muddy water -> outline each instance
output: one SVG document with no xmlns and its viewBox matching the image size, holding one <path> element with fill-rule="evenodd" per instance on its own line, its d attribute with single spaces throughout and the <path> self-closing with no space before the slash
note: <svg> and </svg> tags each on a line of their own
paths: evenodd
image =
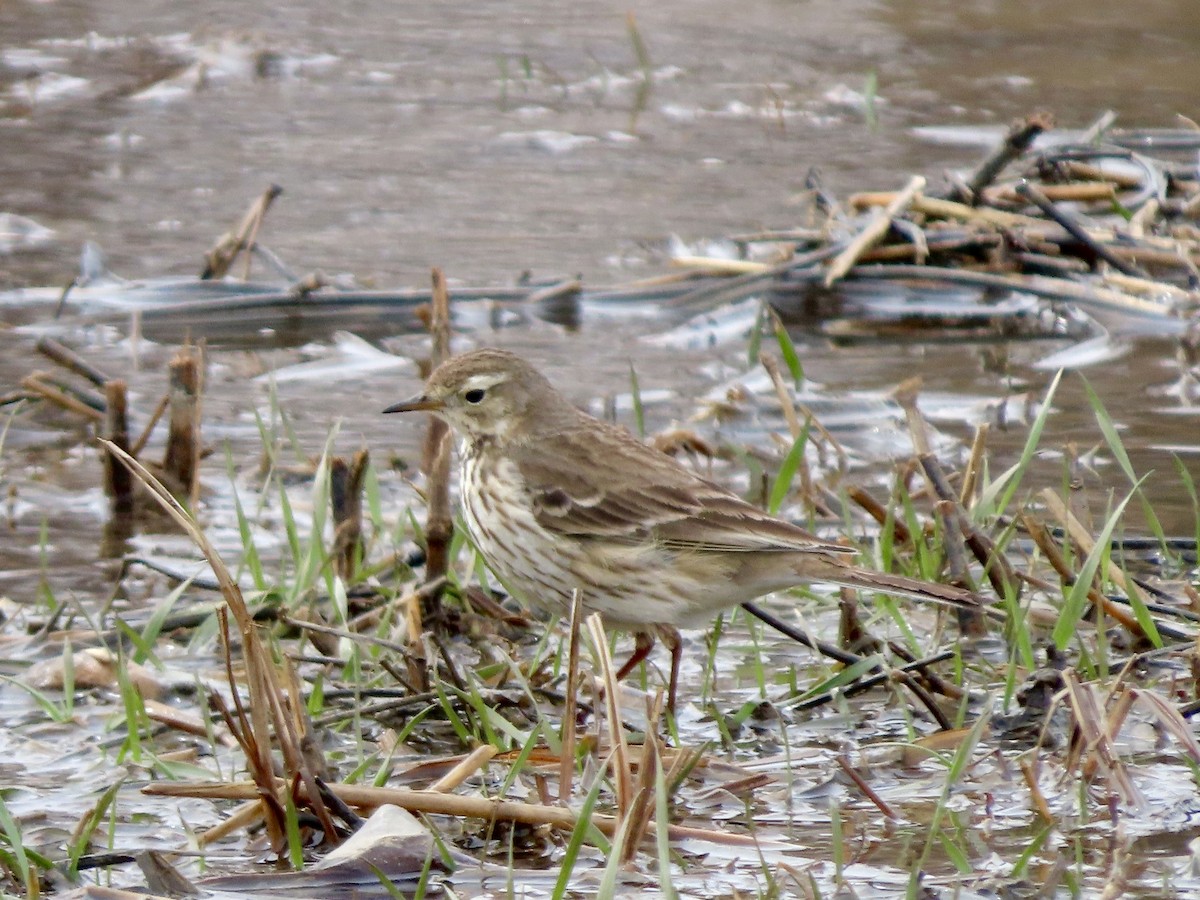
<svg viewBox="0 0 1200 900">
<path fill-rule="evenodd" d="M 397 4 L 92 3 L 62 0 L 0 4 L 0 211 L 28 216 L 55 233 L 46 243 L 0 255 L 0 287 L 65 283 L 74 273 L 84 240 L 103 246 L 111 270 L 132 278 L 199 272 L 202 253 L 268 182 L 285 187 L 260 238 L 297 272 L 350 273 L 366 286 L 423 285 L 433 264 L 461 283 L 505 284 L 527 269 L 539 277 L 582 274 L 589 284 L 619 282 L 662 272 L 673 235 L 686 242 L 796 222 L 796 199 L 812 166 L 832 193 L 900 186 L 913 171 L 936 181 L 943 169 L 969 166 L 982 151 L 923 142 L 911 129 L 923 125 L 1000 123 L 1040 107 L 1055 110 L 1063 126 L 1082 127 L 1109 108 L 1129 127 L 1174 125 L 1174 113 L 1198 117 L 1200 19 L 1191 0 L 1143 2 L 1132 22 L 1128 3 L 928 2 L 845 0 L 649 3 L 632 6 L 646 57 L 640 61 L 622 3 Z M 18 487 L 0 543 L 1 594 L 27 600 L 46 581 L 55 592 L 108 590 L 115 551 L 98 542 L 104 516 L 94 458 L 67 419 L 48 414 L 14 428 L 5 447 L 4 478 Z M 497 343 L 538 357 L 580 404 L 627 391 L 631 363 L 647 396 L 652 430 L 691 414 L 699 397 L 744 367 L 744 346 L 736 340 L 691 350 L 638 339 L 677 323 L 592 312 L 576 334 L 534 321 L 493 332 L 478 324 L 463 341 Z M 836 347 L 802 328 L 796 332 L 808 375 L 825 393 L 883 391 L 915 373 L 935 395 L 978 409 L 1045 386 L 1050 374 L 1031 367 L 1041 350 L 908 342 Z M 1192 533 L 1194 515 L 1173 471 L 1174 453 L 1200 474 L 1195 410 L 1167 390 L 1177 376 L 1171 340 L 1136 339 L 1126 354 L 1085 372 L 1121 429 L 1136 472 L 1156 472 L 1146 485 L 1168 533 Z M 281 382 L 280 397 L 308 452 L 318 452 L 332 421 L 342 420 L 338 449 L 369 445 L 379 461 L 415 447 L 414 430 L 374 413 L 416 387 L 411 369 L 335 382 Z M 266 406 L 267 384 L 246 378 L 302 357 L 216 350 L 207 413 L 210 440 L 230 440 L 235 460 L 254 459 L 260 441 L 250 410 Z M 130 376 L 141 409 L 157 398 L 165 352 L 143 342 L 135 354 L 118 329 L 74 335 L 105 369 Z M 1073 440 L 1085 456 L 1100 440 L 1078 379 L 1067 379 L 1045 444 L 1054 451 Z M 38 366 L 30 333 L 0 330 L 0 390 Z M 882 462 L 904 450 L 901 431 L 874 423 L 864 439 L 859 454 Z M 1098 496 L 1125 483 L 1103 453 L 1081 472 Z M 0 321 L 22 325 L 46 319 L 46 307 L 0 308 Z M 997 454 L 1011 453 L 1025 438 L 1020 425 L 994 438 Z M 963 412 L 942 425 L 952 438 L 967 438 L 974 419 Z M 398 334 L 390 348 L 418 351 L 421 339 Z M 218 454 L 205 478 L 219 485 L 226 469 Z M 1061 464 L 1052 451 L 1042 464 L 1049 479 Z M 216 486 L 214 521 L 229 497 Z M 872 76 L 878 97 L 865 103 Z"/>
<path fill-rule="evenodd" d="M 0 257 L 0 278 L 9 285 L 62 284 L 74 273 L 83 240 L 103 246 L 111 269 L 127 277 L 196 273 L 201 253 L 268 181 L 285 187 L 261 238 L 297 272 L 351 273 L 368 286 L 422 285 L 432 264 L 463 283 L 507 283 L 526 270 L 540 277 L 581 273 L 593 285 L 658 273 L 673 234 L 686 241 L 796 222 L 794 200 L 812 166 L 832 192 L 899 186 L 911 171 L 931 177 L 978 159 L 980 149 L 932 145 L 913 136 L 914 125 L 1004 122 L 1038 107 L 1056 110 L 1063 125 L 1082 126 L 1110 107 L 1126 126 L 1173 124 L 1173 113 L 1195 113 L 1200 18 L 1186 1 L 1142 3 L 1133 28 L 1122 4 L 819 2 L 749 2 L 732 15 L 726 3 L 648 4 L 632 10 L 645 54 L 639 57 L 624 5 L 533 3 L 463 10 L 459 4 L 358 4 L 351 10 L 304 5 L 141 4 L 135 14 L 118 6 L 70 2 L 9 4 L 0 9 L 0 210 L 29 216 L 56 234 L 41 247 Z M 586 395 L 623 381 L 630 360 L 649 384 L 692 391 L 710 353 L 662 353 L 612 335 L 644 328 L 607 321 L 567 339 L 535 327 L 476 337 L 535 351 Z M 1173 379 L 1169 345 L 1148 343 L 1126 358 L 1088 371 L 1122 426 L 1141 470 L 1170 470 L 1169 450 L 1194 453 L 1193 416 L 1152 392 Z M 980 353 L 884 345 L 838 352 L 811 337 L 802 347 L 811 379 L 845 389 L 886 387 L 919 370 L 932 390 L 995 395 L 1014 387 L 989 373 Z M 3 335 L 0 384 L 29 371 L 28 341 Z M 310 394 L 305 411 L 323 421 L 340 413 Z M 389 401 L 397 389 L 370 379 L 355 388 Z M 1018 364 L 1013 379 L 1019 389 L 1046 381 Z M 353 426 L 385 439 L 385 425 L 365 417 Z M 865 111 L 868 77 L 877 83 L 877 100 Z M 1064 436 L 1083 423 L 1062 418 Z"/>
</svg>

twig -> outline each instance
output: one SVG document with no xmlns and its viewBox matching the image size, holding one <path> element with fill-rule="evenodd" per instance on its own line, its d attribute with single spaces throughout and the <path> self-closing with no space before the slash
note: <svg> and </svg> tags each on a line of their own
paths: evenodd
<svg viewBox="0 0 1200 900">
<path fill-rule="evenodd" d="M 859 664 L 865 658 L 846 651 L 835 645 L 813 637 L 786 623 L 752 602 L 746 602 L 741 605 L 743 609 L 781 633 L 800 644 L 816 651 L 822 655 L 848 666 Z"/>
<path fill-rule="evenodd" d="M 1034 204 L 1048 217 L 1060 225 L 1074 238 L 1090 250 L 1093 254 L 1126 275 L 1145 278 L 1146 274 L 1137 266 L 1122 259 L 1092 237 L 1075 218 L 1059 208 L 1036 187 L 1028 181 L 1023 179 L 1014 187 L 1017 193 Z"/>
<path fill-rule="evenodd" d="M 86 418 L 95 423 L 101 423 L 104 418 L 104 413 L 75 397 L 62 386 L 51 384 L 43 380 L 44 373 L 34 373 L 25 377 L 21 380 L 20 385 L 23 389 L 63 409 Z"/>
<path fill-rule="evenodd" d="M 899 818 L 890 806 L 867 783 L 860 773 L 852 767 L 846 754 L 841 754 L 835 759 L 845 775 L 850 778 L 859 789 L 880 811 L 887 818 L 896 822 Z"/>
<path fill-rule="evenodd" d="M 983 190 L 995 181 L 1000 173 L 1009 163 L 1023 155 L 1041 133 L 1052 128 L 1054 123 L 1052 115 L 1047 112 L 1039 111 L 1012 125 L 1004 139 L 980 164 L 968 179 L 965 187 L 967 194 L 963 199 L 973 207 L 979 204 Z"/>
<path fill-rule="evenodd" d="M 224 277 L 239 254 L 250 247 L 272 202 L 284 191 L 279 185 L 270 185 L 251 205 L 234 232 L 222 235 L 214 246 L 205 256 L 205 265 L 200 276 L 201 280 L 219 279 Z"/>
<path fill-rule="evenodd" d="M 1019 518 L 1028 534 L 1045 556 L 1047 561 L 1058 574 L 1065 584 L 1074 584 L 1078 576 L 1072 569 L 1044 524 L 1023 513 Z M 1104 615 L 1117 622 L 1129 632 L 1142 640 L 1148 639 L 1136 618 L 1128 611 L 1115 604 L 1093 585 L 1088 586 L 1088 599 L 1094 605 L 1104 610 Z"/>
<path fill-rule="evenodd" d="M 860 486 L 850 486 L 847 495 L 849 499 L 863 509 L 881 528 L 889 524 L 887 509 L 867 491 Z M 912 536 L 907 526 L 900 517 L 892 516 L 890 523 L 893 543 L 899 545 L 912 545 Z"/>
<path fill-rule="evenodd" d="M 144 429 L 142 433 L 129 452 L 133 457 L 139 458 L 154 430 L 170 403 L 170 392 L 168 391 L 161 398 Z"/>
<path fill-rule="evenodd" d="M 923 190 L 926 183 L 922 176 L 914 176 L 881 212 L 877 212 L 873 219 L 845 249 L 834 259 L 826 273 L 823 282 L 827 288 L 846 275 L 855 264 L 863 252 L 882 240 L 891 226 L 892 220 L 911 204 L 915 196 Z"/>
<path fill-rule="evenodd" d="M 858 680 L 833 692 L 821 694 L 790 706 L 794 711 L 803 711 L 816 708 L 832 701 L 835 695 L 849 697 L 859 694 L 885 683 L 893 677 L 890 671 L 881 671 L 876 674 Z M 954 651 L 944 651 L 933 656 L 924 658 L 900 667 L 899 671 L 905 672 L 920 671 L 932 665 L 953 659 L 956 655 Z"/>
<path fill-rule="evenodd" d="M 74 351 L 50 337 L 42 337 L 37 342 L 36 349 L 51 360 L 86 379 L 97 387 L 103 387 L 111 380 L 106 374 L 82 358 Z"/>
</svg>

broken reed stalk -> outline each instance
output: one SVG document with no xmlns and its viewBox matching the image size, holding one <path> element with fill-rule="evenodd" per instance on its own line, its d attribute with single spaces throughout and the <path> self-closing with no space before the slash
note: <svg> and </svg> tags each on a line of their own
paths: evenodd
<svg viewBox="0 0 1200 900">
<path fill-rule="evenodd" d="M 652 700 L 647 698 L 647 727 L 637 774 L 631 806 L 626 819 L 625 841 L 621 846 L 621 863 L 627 865 L 637 856 L 639 846 L 649 833 L 651 821 L 654 815 L 655 781 L 660 765 L 660 748 L 657 734 L 661 717 L 663 697 L 660 689 Z"/>
<path fill-rule="evenodd" d="M 181 496 L 193 507 L 198 498 L 199 486 L 198 474 L 200 454 L 200 399 L 202 391 L 202 376 L 201 353 L 197 347 L 186 345 L 179 349 L 169 364 L 169 429 L 163 464 L 163 471 Z"/>
<path fill-rule="evenodd" d="M 333 554 L 337 575 L 345 582 L 349 582 L 357 570 L 362 556 L 362 486 L 370 456 L 366 448 L 356 452 L 349 464 L 343 457 L 335 457 L 330 464 L 330 501 L 335 530 Z"/>
<path fill-rule="evenodd" d="M 53 361 L 91 382 L 95 387 L 104 387 L 110 380 L 109 376 L 78 355 L 75 351 L 50 337 L 41 337 L 36 344 L 36 350 Z"/>
<path fill-rule="evenodd" d="M 860 486 L 855 485 L 848 488 L 847 495 L 849 499 L 865 511 L 881 528 L 890 527 L 891 531 L 891 542 L 898 546 L 910 546 L 912 542 L 912 534 L 900 517 L 892 516 L 889 523 L 889 516 L 887 508 L 877 500 L 865 489 Z"/>
<path fill-rule="evenodd" d="M 1024 154 L 1040 134 L 1054 127 L 1054 117 L 1048 112 L 1040 111 L 1032 114 L 1022 121 L 1015 122 L 1010 128 L 1003 141 L 990 152 L 966 181 L 964 195 L 959 198 L 976 207 L 981 200 L 984 189 L 991 185 L 1007 165 Z"/>
<path fill-rule="evenodd" d="M 41 398 L 64 410 L 81 416 L 94 423 L 100 424 L 104 418 L 104 413 L 93 404 L 74 396 L 74 392 L 63 386 L 45 381 L 46 373 L 36 372 L 22 378 L 20 385 L 24 390 Z"/>
<path fill-rule="evenodd" d="M 124 380 L 112 379 L 105 384 L 106 417 L 105 424 L 105 438 L 125 453 L 129 451 L 129 437 L 127 419 L 127 386 Z M 134 510 L 133 479 L 131 471 L 110 452 L 104 454 L 105 492 L 110 500 L 110 511 L 116 515 L 127 515 Z"/>
<path fill-rule="evenodd" d="M 1080 548 L 1084 556 L 1089 555 L 1096 544 L 1093 536 L 1052 489 L 1046 488 L 1039 493 L 1039 497 L 1052 515 L 1056 518 Z M 1107 577 L 1131 598 L 1136 598 L 1145 604 L 1147 598 L 1132 578 L 1127 578 L 1123 570 L 1109 558 L 1106 569 Z"/>
<path fill-rule="evenodd" d="M 282 194 L 283 190 L 280 186 L 272 184 L 259 197 L 254 200 L 234 232 L 222 235 L 210 251 L 205 256 L 205 266 L 200 276 L 201 280 L 219 279 L 226 275 L 239 254 L 251 248 L 267 212 L 275 199 Z M 249 275 L 249 253 L 245 278 Z"/>
<path fill-rule="evenodd" d="M 155 428 L 168 408 L 170 400 L 170 393 L 166 392 L 161 398 L 145 427 L 130 452 L 135 458 L 139 458 L 150 438 Z"/>
<path fill-rule="evenodd" d="M 450 484 L 451 446 L 449 427 L 440 419 L 431 414 L 424 444 L 423 466 L 427 479 L 427 514 L 425 530 L 426 552 L 426 580 L 431 581 L 446 574 L 449 565 L 448 553 L 453 531 L 449 488 Z M 449 294 L 442 269 L 435 267 L 432 271 L 432 304 L 429 330 L 433 341 L 431 365 L 434 369 L 450 356 L 450 319 Z M 440 592 L 427 599 L 426 611 L 430 611 L 441 600 Z"/>
<path fill-rule="evenodd" d="M 878 211 L 867 225 L 832 262 L 824 277 L 824 285 L 827 289 L 847 274 L 862 254 L 883 239 L 892 225 L 892 220 L 911 205 L 914 199 L 925 187 L 926 181 L 922 176 L 913 176 L 903 190 L 896 194 L 882 211 Z"/>
<path fill-rule="evenodd" d="M 1068 771 L 1078 768 L 1086 781 L 1091 781 L 1097 771 L 1101 770 L 1125 802 L 1134 805 L 1144 804 L 1144 797 L 1133 781 L 1114 744 L 1124 713 L 1119 708 L 1113 712 L 1120 718 L 1105 714 L 1095 685 L 1080 683 L 1076 672 L 1069 667 L 1062 672 L 1065 697 L 1077 730 L 1073 737 L 1065 765 Z"/>
</svg>

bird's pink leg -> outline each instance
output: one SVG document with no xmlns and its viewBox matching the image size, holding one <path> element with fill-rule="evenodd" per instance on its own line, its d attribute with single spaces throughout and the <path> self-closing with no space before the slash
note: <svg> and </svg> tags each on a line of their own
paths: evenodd
<svg viewBox="0 0 1200 900">
<path fill-rule="evenodd" d="M 666 625 L 660 625 L 657 629 L 659 637 L 670 652 L 671 658 L 667 709 L 670 714 L 674 715 L 678 680 L 682 652 L 682 638 L 679 631 L 674 627 Z"/>
<path fill-rule="evenodd" d="M 655 636 L 649 632 L 638 632 L 635 636 L 635 648 L 632 654 L 617 673 L 616 678 L 619 682 L 627 677 L 632 670 L 648 656 L 655 644 Z"/>
</svg>

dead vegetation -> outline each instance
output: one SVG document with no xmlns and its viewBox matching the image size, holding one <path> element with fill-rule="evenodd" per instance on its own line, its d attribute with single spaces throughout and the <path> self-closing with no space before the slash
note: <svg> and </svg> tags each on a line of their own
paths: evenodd
<svg viewBox="0 0 1200 900">
<path fill-rule="evenodd" d="M 981 821 L 951 808 L 951 794 L 995 798 L 1031 828 L 1008 877 L 1015 885 L 1036 856 L 1048 881 L 1114 887 L 1140 876 L 1118 831 L 1106 871 L 1062 860 L 1084 854 L 1080 824 L 1098 816 L 1135 823 L 1163 799 L 1145 794 L 1159 764 L 1178 776 L 1200 764 L 1189 718 L 1200 708 L 1194 541 L 1152 533 L 1156 571 L 1138 574 L 1124 513 L 1141 488 L 1100 398 L 1092 403 L 1098 434 L 1129 484 L 1104 498 L 1103 516 L 1089 520 L 1070 491 L 1032 488 L 1025 480 L 1061 376 L 1045 392 L 1018 459 L 992 459 L 985 425 L 959 460 L 935 452 L 916 380 L 895 389 L 914 448 L 885 497 L 843 474 L 824 482 L 810 470 L 808 449 L 837 461 L 843 451 L 789 382 L 799 361 L 782 320 L 760 313 L 749 355 L 764 367 L 780 411 L 786 455 L 772 474 L 779 503 L 822 527 L 871 535 L 864 554 L 897 570 L 988 593 L 989 607 L 953 621 L 842 593 L 838 641 L 816 639 L 806 621 L 822 604 L 810 595 L 783 611 L 749 610 L 825 658 L 777 679 L 760 651 L 752 663 L 760 690 L 736 707 L 717 687 L 723 624 L 712 633 L 690 717 L 665 720 L 654 676 L 643 693 L 616 684 L 608 637 L 595 617 L 543 630 L 478 581 L 472 551 L 455 535 L 449 489 L 451 448 L 444 426 L 430 425 L 421 464 L 425 518 L 401 523 L 421 549 L 405 561 L 389 553 L 378 522 L 362 518 L 377 503 L 370 455 L 314 460 L 312 527 L 288 526 L 295 583 L 259 584 L 250 598 L 195 518 L 202 508 L 204 345 L 184 345 L 170 362 L 163 401 L 147 415 L 130 409 L 124 386 L 55 340 L 38 348 L 85 385 L 37 371 L 5 400 L 53 404 L 96 432 L 113 517 L 141 516 L 152 502 L 189 536 L 211 567 L 213 582 L 173 573 L 187 590 L 217 590 L 221 599 L 178 614 L 165 603 L 140 623 L 61 629 L 60 615 L 22 617 L 26 637 L 62 651 L 30 691 L 114 690 L 158 731 L 145 796 L 210 800 L 226 819 L 194 837 L 199 850 L 260 830 L 264 854 L 297 870 L 295 888 L 348 897 L 362 886 L 529 884 L 549 895 L 652 882 L 665 894 L 713 876 L 704 858 L 724 846 L 746 855 L 728 890 L 745 890 L 746 879 L 813 895 L 849 882 L 847 824 L 909 828 L 915 844 L 891 863 L 917 884 L 986 886 L 991 878 L 969 867 L 985 851 L 959 832 Z M 1198 296 L 1200 186 L 1193 170 L 1156 161 L 1136 150 L 1089 140 L 1031 150 L 1051 122 L 1040 114 L 1018 125 L 977 170 L 934 197 L 918 177 L 899 192 L 855 195 L 846 205 L 867 217 L 848 219 L 814 188 L 824 221 L 797 230 L 737 237 L 743 259 L 682 259 L 687 275 L 598 293 L 625 302 L 648 297 L 679 313 L 765 296 L 781 305 L 856 281 L 969 286 L 981 292 L 954 316 L 977 324 L 998 290 L 1072 308 L 1090 338 L 1133 318 L 1184 336 Z M 130 634 L 180 644 L 207 627 L 219 645 L 226 683 L 207 682 L 194 709 L 162 708 L 132 671 Z M 787 744 L 789 730 L 826 716 L 849 719 L 868 696 L 874 711 L 902 709 L 905 737 L 887 742 L 869 730 L 837 736 L 836 752 L 806 761 Z M 828 844 L 799 857 L 774 808 L 802 802 L 790 793 L 797 779 L 841 786 L 826 808 Z M 172 310 L 185 323 L 250 307 L 314 311 L 335 302 L 327 288 L 200 300 Z M 361 827 L 363 817 L 393 805 L 421 818 L 396 820 L 346 868 L 305 866 Z M 235 760 L 248 777 L 166 777 L 167 734 L 199 760 Z M 205 279 L 252 252 L 273 191 L 207 261 Z M 434 366 L 449 353 L 452 295 L 436 270 L 427 314 Z M 939 777 L 932 816 L 914 825 L 930 795 L 897 796 L 886 772 L 908 768 Z M 12 825 L 3 862 L 13 880 L 33 896 L 40 875 Z M 524 287 L 504 304 L 577 301 L 589 291 Z M 880 319 L 834 320 L 825 332 L 842 340 L 880 331 Z M 662 445 L 711 458 L 720 454 L 701 436 L 674 431 Z M 222 873 L 199 886 L 255 893 L 265 881 Z M 170 428 L 162 461 L 142 459 L 150 434 L 164 414 Z M 190 883 L 161 858 L 140 863 L 165 885 Z M 89 859 L 92 832 L 80 832 L 72 875 Z M 243 521 L 243 569 L 258 553 Z M 348 754 L 345 745 L 370 738 L 372 749 Z M 538 883 L 535 869 L 550 863 L 558 873 Z M 326 505 L 334 518 L 329 542 L 321 525 Z M 779 356 L 762 350 L 763 336 L 778 342 Z M 1050 833 L 1077 837 L 1051 849 Z M 769 262 L 749 258 L 769 246 Z"/>
</svg>

